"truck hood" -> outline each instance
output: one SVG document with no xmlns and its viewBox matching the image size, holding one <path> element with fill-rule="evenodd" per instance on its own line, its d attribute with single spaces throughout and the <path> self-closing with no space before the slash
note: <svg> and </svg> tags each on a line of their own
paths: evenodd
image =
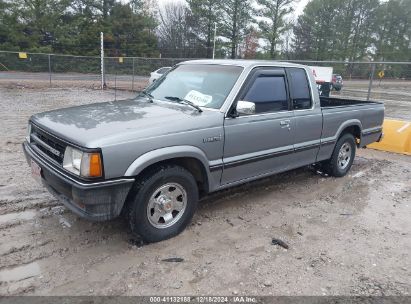
<svg viewBox="0 0 411 304">
<path fill-rule="evenodd" d="M 55 110 L 33 115 L 30 120 L 35 124 L 54 135 L 73 143 L 88 148 L 98 148 L 117 143 L 144 138 L 150 138 L 180 132 L 187 132 L 203 128 L 215 127 L 216 119 L 222 118 L 223 114 L 217 111 L 207 110 L 201 113 L 189 106 L 175 103 L 157 101 L 150 103 L 145 99 L 129 99 L 127 100 L 92 104 Z"/>
</svg>

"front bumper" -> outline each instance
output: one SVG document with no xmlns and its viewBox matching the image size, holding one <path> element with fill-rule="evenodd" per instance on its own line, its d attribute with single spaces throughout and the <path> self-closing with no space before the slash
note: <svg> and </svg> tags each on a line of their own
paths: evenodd
<svg viewBox="0 0 411 304">
<path fill-rule="evenodd" d="M 112 219 L 120 215 L 122 209 L 128 194 L 133 184 L 134 179 L 119 179 L 96 182 L 86 182 L 77 180 L 68 175 L 34 151 L 27 142 L 23 142 L 23 150 L 29 166 L 33 160 L 41 169 L 41 183 L 68 208 L 72 211 L 80 216 L 90 220 L 99 221 L 103 221 Z"/>
</svg>

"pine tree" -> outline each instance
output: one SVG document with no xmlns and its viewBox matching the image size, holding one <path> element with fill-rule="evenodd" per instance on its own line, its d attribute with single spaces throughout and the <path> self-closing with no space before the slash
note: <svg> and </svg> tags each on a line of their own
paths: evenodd
<svg viewBox="0 0 411 304">
<path fill-rule="evenodd" d="M 258 16 L 264 18 L 259 22 L 259 26 L 261 33 L 261 37 L 267 41 L 269 49 L 270 58 L 274 59 L 276 56 L 276 48 L 279 43 L 281 43 L 280 39 L 283 33 L 289 28 L 289 24 L 285 19 L 293 10 L 292 4 L 295 0 L 257 0 L 257 4 L 260 6 L 257 12 Z"/>
<path fill-rule="evenodd" d="M 219 0 L 187 0 L 190 10 L 190 14 L 189 18 L 193 21 L 191 23 L 193 26 L 192 30 L 199 40 L 202 41 L 206 49 L 206 57 L 211 59 L 214 37 L 214 30 L 216 23 L 220 21 L 220 13 Z"/>
<path fill-rule="evenodd" d="M 222 15 L 221 21 L 219 27 L 221 30 L 221 35 L 227 38 L 229 42 L 230 52 L 230 57 L 233 59 L 238 56 L 238 46 L 242 41 L 245 35 L 245 31 L 249 23 L 253 21 L 252 14 L 253 16 L 253 11 L 250 0 L 228 0 L 220 2 L 221 7 Z"/>
</svg>

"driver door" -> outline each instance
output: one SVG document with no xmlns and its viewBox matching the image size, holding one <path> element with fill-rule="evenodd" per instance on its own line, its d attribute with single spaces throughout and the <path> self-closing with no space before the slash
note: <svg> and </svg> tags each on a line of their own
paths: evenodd
<svg viewBox="0 0 411 304">
<path fill-rule="evenodd" d="M 222 185 L 288 170 L 293 159 L 295 120 L 290 101 L 284 68 L 273 68 L 265 67 L 254 70 L 246 82 L 237 99 L 255 103 L 255 113 L 240 115 L 232 115 L 225 118 L 224 126 L 225 132 L 225 140 L 223 160 L 224 166 L 222 177 Z"/>
</svg>

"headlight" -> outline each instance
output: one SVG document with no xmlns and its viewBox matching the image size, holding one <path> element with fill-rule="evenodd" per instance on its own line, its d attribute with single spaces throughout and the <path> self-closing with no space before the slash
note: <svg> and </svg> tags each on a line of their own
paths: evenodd
<svg viewBox="0 0 411 304">
<path fill-rule="evenodd" d="M 63 163 L 63 167 L 67 170 L 79 176 L 86 177 L 102 177 L 102 166 L 101 157 L 100 153 L 94 152 L 90 153 L 81 151 L 72 147 L 68 146 L 65 151 Z"/>
<path fill-rule="evenodd" d="M 26 139 L 29 144 L 31 141 L 31 123 L 28 123 L 27 132 Z"/>
</svg>

